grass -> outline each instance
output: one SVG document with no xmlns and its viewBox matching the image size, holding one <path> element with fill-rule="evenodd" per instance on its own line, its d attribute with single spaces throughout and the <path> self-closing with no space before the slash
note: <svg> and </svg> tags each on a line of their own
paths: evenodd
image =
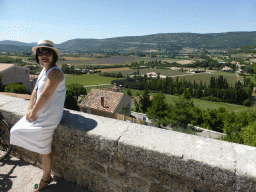
<svg viewBox="0 0 256 192">
<path fill-rule="evenodd" d="M 137 72 L 137 70 L 139 70 L 139 73 L 143 75 L 150 72 L 160 73 L 160 75 L 169 76 L 185 75 L 186 74 L 185 72 L 175 71 L 167 70 L 159 69 L 130 69 L 132 70 L 116 71 L 108 71 L 110 74 L 111 72 L 116 73 L 120 72 L 126 77 L 128 75 L 130 75 L 135 72 Z"/>
<path fill-rule="evenodd" d="M 67 75 L 65 78 L 66 82 L 66 86 L 67 85 L 74 83 L 78 83 L 83 85 L 84 86 L 92 85 L 103 84 L 110 84 L 112 80 L 116 80 L 116 78 L 108 77 L 98 76 L 100 75 L 94 74 L 86 74 L 82 75 Z"/>
<path fill-rule="evenodd" d="M 240 111 L 251 110 L 255 108 L 253 107 L 245 107 L 247 106 L 233 104 L 221 102 L 215 102 L 207 101 L 193 98 L 191 99 L 194 103 L 194 105 L 199 107 L 202 109 L 208 109 L 206 108 L 212 109 L 216 109 L 220 107 L 224 107 L 225 108 L 229 111 L 240 112 Z M 165 94 L 166 102 L 169 104 L 174 104 L 175 99 L 178 99 L 178 96 L 171 95 Z M 140 90 L 130 89 L 132 93 L 133 97 L 132 95 L 133 98 L 137 96 L 137 92 L 140 95 L 144 92 Z M 124 88 L 123 87 L 123 91 L 126 95 L 128 89 Z M 149 93 L 154 97 L 157 93 L 151 93 L 153 92 Z"/>
<path fill-rule="evenodd" d="M 207 86 L 208 84 L 209 86 L 210 80 L 210 79 L 213 75 L 215 78 L 215 79 L 219 77 L 221 75 L 223 75 L 227 80 L 227 82 L 233 85 L 235 85 L 235 84 L 237 80 L 237 76 L 233 73 L 218 72 L 220 73 L 207 74 L 203 73 L 199 74 L 190 75 L 179 77 L 179 79 L 185 79 L 189 81 L 190 80 L 192 84 L 194 81 L 194 79 L 197 84 L 199 84 L 201 80 L 204 86 L 205 82 Z"/>
</svg>

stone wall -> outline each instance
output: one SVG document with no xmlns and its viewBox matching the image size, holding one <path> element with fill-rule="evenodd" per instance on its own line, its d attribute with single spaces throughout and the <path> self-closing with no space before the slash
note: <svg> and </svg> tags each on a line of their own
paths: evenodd
<svg viewBox="0 0 256 192">
<path fill-rule="evenodd" d="M 197 136 L 131 123 L 94 115 L 65 109 L 62 121 L 55 131 L 53 143 L 54 163 L 53 170 L 54 174 L 63 177 L 80 185 L 85 186 L 94 191 L 106 192 L 107 191 L 126 192 L 141 191 L 139 192 L 204 191 L 256 191 L 256 148 Z M 13 124 L 26 114 L 26 109 L 28 105 L 28 101 L 16 98 L 0 95 L 0 110 L 9 123 Z M 13 154 L 37 166 L 41 166 L 40 155 L 28 151 L 18 147 L 14 147 Z"/>
</svg>

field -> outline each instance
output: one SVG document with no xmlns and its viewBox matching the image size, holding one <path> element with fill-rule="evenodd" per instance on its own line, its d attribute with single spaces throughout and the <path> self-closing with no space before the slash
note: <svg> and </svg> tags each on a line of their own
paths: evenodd
<svg viewBox="0 0 256 192">
<path fill-rule="evenodd" d="M 127 75 L 131 75 L 132 74 L 138 70 L 141 75 L 143 75 L 150 72 L 160 73 L 160 75 L 168 76 L 185 75 L 187 74 L 184 72 L 167 70 L 159 69 L 133 69 L 120 71 L 116 71 L 109 69 L 108 73 L 109 72 L 113 72 L 116 73 L 120 72 L 126 77 Z"/>
<path fill-rule="evenodd" d="M 194 80 L 199 84 L 201 80 L 203 83 L 209 84 L 211 76 L 215 76 L 215 78 L 219 77 L 221 75 L 225 77 L 227 80 L 229 84 L 230 82 L 233 86 L 237 80 L 240 80 L 240 78 L 234 73 L 223 72 L 211 71 L 210 74 L 203 73 L 193 74 L 184 72 L 168 70 L 156 69 L 135 69 L 123 68 L 125 70 L 121 70 L 122 68 L 112 68 L 114 69 L 109 69 L 106 71 L 103 72 L 111 72 L 116 73 L 121 72 L 125 77 L 132 74 L 138 70 L 141 75 L 143 75 L 147 73 L 152 72 L 160 73 L 160 75 L 168 76 L 170 77 L 174 77 L 179 76 L 179 79 L 185 79 L 190 80 L 193 84 Z"/>
<path fill-rule="evenodd" d="M 236 75 L 232 73 L 228 73 L 222 72 L 220 73 L 212 73 L 208 74 L 202 73 L 196 74 L 185 76 L 179 77 L 179 79 L 185 79 L 189 81 L 190 80 L 192 84 L 194 81 L 194 79 L 197 84 L 199 84 L 201 80 L 204 86 L 205 82 L 207 86 L 208 84 L 209 86 L 210 80 L 210 79 L 213 75 L 215 78 L 215 79 L 219 77 L 221 75 L 223 75 L 227 80 L 227 82 L 233 85 L 235 85 L 235 82 L 238 80 Z"/>
<path fill-rule="evenodd" d="M 86 74 L 84 75 L 65 75 L 66 85 L 68 85 L 74 83 L 78 83 L 83 85 L 84 86 L 92 85 L 103 84 L 110 84 L 112 80 L 114 80 L 117 78 L 107 77 L 100 76 L 96 74 Z"/>
<path fill-rule="evenodd" d="M 147 62 L 155 60 L 160 60 L 172 63 L 172 62 L 176 62 L 180 64 L 187 64 L 195 62 L 197 60 L 201 60 L 203 59 L 198 59 L 192 60 L 194 59 L 188 60 L 177 59 L 165 58 L 153 58 L 147 57 L 127 56 L 112 56 L 110 57 L 97 58 L 93 57 L 89 58 L 90 57 L 61 57 L 61 58 L 58 62 L 59 65 L 67 64 L 71 64 L 81 67 L 85 67 L 88 65 L 106 65 L 127 64 L 133 62 L 139 62 L 145 60 L 143 61 Z"/>
<path fill-rule="evenodd" d="M 242 105 L 238 105 L 221 102 L 214 102 L 197 99 L 191 99 L 194 103 L 194 105 L 199 107 L 202 109 L 208 109 L 206 108 L 212 109 L 216 109 L 220 107 L 221 106 L 225 108 L 229 111 L 239 112 L 242 111 L 249 110 L 253 110 L 256 108 L 252 107 L 247 107 Z M 170 104 L 174 104 L 175 99 L 176 99 L 179 97 L 177 96 L 165 94 L 166 102 Z M 137 92 L 139 94 L 142 94 L 144 92 L 139 90 L 130 89 L 133 95 L 133 97 L 135 97 L 137 96 Z M 123 88 L 123 92 L 126 93 L 128 89 Z M 157 94 L 155 93 L 149 93 L 154 96 Z"/>
<path fill-rule="evenodd" d="M 60 60 L 58 63 L 62 65 L 63 64 L 72 64 L 77 66 L 78 65 L 85 65 L 84 67 L 87 65 L 109 65 L 124 64 L 129 63 L 135 61 L 141 61 L 145 59 L 143 59 L 135 56 L 130 57 L 126 56 L 112 56 L 114 57 L 96 58 L 91 58 L 81 57 L 77 58 L 71 57 L 62 57 L 66 60 Z M 150 58 L 146 59 L 145 60 L 152 60 L 154 60 Z"/>
<path fill-rule="evenodd" d="M 113 68 L 99 69 L 100 70 L 102 71 L 100 72 L 119 72 L 126 71 L 130 71 L 132 70 L 128 67 L 123 67 L 121 68 Z"/>
<path fill-rule="evenodd" d="M 249 57 L 251 57 L 252 53 L 238 53 L 236 54 L 231 54 L 231 57 L 234 58 L 241 58 L 245 59 Z"/>
</svg>

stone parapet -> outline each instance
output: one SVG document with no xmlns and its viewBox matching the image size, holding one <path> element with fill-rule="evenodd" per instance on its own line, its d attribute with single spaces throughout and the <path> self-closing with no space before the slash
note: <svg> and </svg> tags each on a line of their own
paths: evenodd
<svg viewBox="0 0 256 192">
<path fill-rule="evenodd" d="M 87 187 L 93 191 L 107 192 L 106 191 L 126 192 L 139 191 L 143 192 L 192 191 L 256 191 L 256 148 L 248 146 L 181 133 L 138 124 L 131 123 L 81 112 L 65 109 L 62 121 L 55 131 L 52 148 L 54 156 L 53 173 L 76 183 L 79 185 Z M 28 101 L 21 99 L 0 95 L 0 111 L 3 115 L 9 124 L 14 125 L 27 111 Z M 21 148 L 14 146 L 12 154 L 24 159 L 24 160 L 41 167 L 41 160 L 39 155 Z"/>
</svg>

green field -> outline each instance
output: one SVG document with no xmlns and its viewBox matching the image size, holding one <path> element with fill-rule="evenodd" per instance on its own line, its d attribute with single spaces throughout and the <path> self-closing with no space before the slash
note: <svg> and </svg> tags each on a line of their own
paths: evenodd
<svg viewBox="0 0 256 192">
<path fill-rule="evenodd" d="M 156 69 L 130 69 L 132 70 L 117 71 L 113 71 L 113 73 L 117 73 L 120 72 L 126 77 L 128 75 L 130 75 L 134 73 L 135 72 L 139 71 L 140 74 L 143 75 L 150 72 L 160 73 L 160 75 L 169 76 L 174 76 L 187 74 L 185 72 L 175 71 L 170 70 Z M 111 73 L 111 71 L 108 72 Z"/>
<path fill-rule="evenodd" d="M 192 84 L 194 81 L 194 79 L 197 84 L 199 84 L 201 80 L 204 86 L 205 82 L 207 86 L 208 84 L 209 86 L 210 80 L 210 79 L 213 75 L 215 78 L 215 79 L 219 77 L 221 75 L 225 77 L 223 78 L 226 78 L 228 83 L 233 84 L 231 85 L 235 85 L 236 82 L 238 78 L 237 77 L 234 73 L 229 73 L 221 72 L 219 73 L 205 74 L 205 73 L 189 75 L 185 76 L 179 77 L 179 79 L 185 79 L 189 81 L 190 80 Z"/>
<path fill-rule="evenodd" d="M 208 109 L 206 108 L 212 109 L 216 109 L 222 106 L 223 107 L 230 111 L 238 112 L 246 110 L 251 110 L 255 108 L 253 107 L 247 107 L 242 105 L 238 105 L 221 102 L 214 102 L 197 99 L 190 99 L 194 101 L 194 105 L 199 107 L 202 109 Z M 174 100 L 178 98 L 178 96 L 171 95 L 165 94 L 166 102 L 170 104 L 174 104 Z M 138 92 L 139 95 L 140 94 L 142 94 L 144 92 L 139 90 L 130 89 L 133 95 L 132 97 L 136 97 Z M 128 89 L 123 88 L 123 92 L 126 94 Z M 153 96 L 157 94 L 155 93 L 149 93 Z"/>
<path fill-rule="evenodd" d="M 134 73 L 135 72 L 139 71 L 140 74 L 143 75 L 150 72 L 160 73 L 160 75 L 168 76 L 170 77 L 179 76 L 179 79 L 185 79 L 190 80 L 193 84 L 194 80 L 199 84 L 201 80 L 204 83 L 202 84 L 206 83 L 208 85 L 210 83 L 210 79 L 212 76 L 216 76 L 214 77 L 217 78 L 221 75 L 225 77 L 227 80 L 229 84 L 230 82 L 233 86 L 238 79 L 240 79 L 234 74 L 236 73 L 220 72 L 214 71 L 209 74 L 203 73 L 193 74 L 184 72 L 168 70 L 158 69 L 130 69 L 132 70 L 116 71 L 109 71 L 109 73 L 116 73 L 121 72 L 125 77 Z"/>
<path fill-rule="evenodd" d="M 104 84 L 110 84 L 112 80 L 116 80 L 116 78 L 108 77 L 106 77 L 100 76 L 96 74 L 86 74 L 82 75 L 70 75 L 65 77 L 66 82 L 66 86 L 67 85 L 74 83 L 78 83 L 81 84 L 85 86 L 91 85 Z"/>
</svg>

